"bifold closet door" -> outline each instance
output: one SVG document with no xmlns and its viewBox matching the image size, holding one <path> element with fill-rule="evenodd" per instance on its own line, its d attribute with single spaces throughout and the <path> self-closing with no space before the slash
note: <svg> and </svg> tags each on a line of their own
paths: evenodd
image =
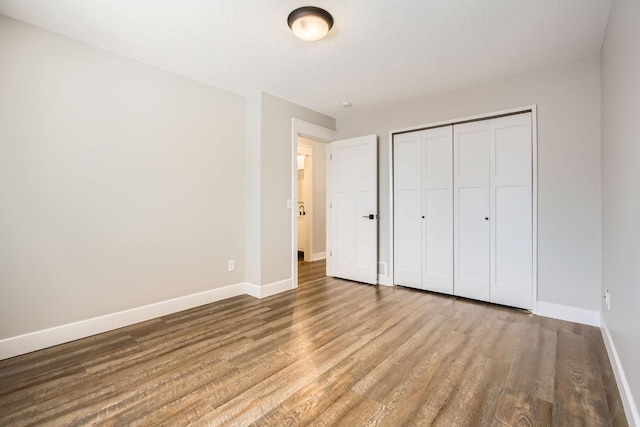
<svg viewBox="0 0 640 427">
<path fill-rule="evenodd" d="M 490 302 L 528 309 L 532 308 L 532 269 L 533 263 L 532 236 L 532 141 L 531 112 L 491 120 L 491 206 L 490 210 L 491 228 Z"/>
<path fill-rule="evenodd" d="M 490 136 L 491 122 L 487 120 L 456 125 L 453 127 L 454 141 L 454 294 L 460 296 L 486 301 L 490 301 L 490 203 L 491 183 L 490 179 L 491 161 L 491 140 Z"/>
<path fill-rule="evenodd" d="M 453 244 L 452 125 L 426 130 L 394 135 L 394 246 L 395 284 L 449 294 L 453 294 Z"/>
<path fill-rule="evenodd" d="M 533 293 L 532 271 L 533 265 L 532 236 L 532 151 L 531 112 L 454 126 L 454 294 L 460 296 L 527 309 L 532 309 Z"/>
<path fill-rule="evenodd" d="M 422 248 L 421 273 L 422 289 L 449 294 L 453 294 L 453 170 L 452 126 L 446 126 L 422 131 Z"/>
<path fill-rule="evenodd" d="M 422 149 L 421 145 L 422 133 L 418 131 L 404 134 L 394 135 L 393 145 L 394 157 L 394 263 L 394 280 L 395 284 L 417 288 L 421 288 L 421 186 L 421 173 Z"/>
</svg>

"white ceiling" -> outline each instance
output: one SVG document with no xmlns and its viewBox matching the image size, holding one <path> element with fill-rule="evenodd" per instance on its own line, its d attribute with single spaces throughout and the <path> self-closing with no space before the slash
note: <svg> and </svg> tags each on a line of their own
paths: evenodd
<svg viewBox="0 0 640 427">
<path fill-rule="evenodd" d="M 337 118 L 520 74 L 554 64 L 583 58 L 599 53 L 612 0 L 224 0 L 0 0 L 0 13 L 35 25 L 244 96 L 262 90 Z M 294 8 L 306 5 L 321 6 L 334 16 L 335 24 L 328 37 L 317 42 L 305 42 L 293 37 L 285 20 Z M 343 100 L 349 100 L 354 106 L 348 109 L 341 106 Z"/>
</svg>

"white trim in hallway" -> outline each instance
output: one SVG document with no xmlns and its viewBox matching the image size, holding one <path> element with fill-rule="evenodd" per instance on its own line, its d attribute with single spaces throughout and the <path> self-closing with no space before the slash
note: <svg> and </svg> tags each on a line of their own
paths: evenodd
<svg viewBox="0 0 640 427">
<path fill-rule="evenodd" d="M 311 258 L 311 262 L 313 262 L 326 259 L 326 252 L 319 252 L 317 253 L 312 253 Z"/>
</svg>

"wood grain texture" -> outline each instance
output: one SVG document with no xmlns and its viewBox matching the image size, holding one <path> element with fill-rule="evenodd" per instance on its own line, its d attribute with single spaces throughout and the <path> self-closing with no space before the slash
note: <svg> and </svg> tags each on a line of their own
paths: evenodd
<svg viewBox="0 0 640 427">
<path fill-rule="evenodd" d="M 304 284 L 311 283 L 326 277 L 326 261 L 325 259 L 312 262 L 303 262 L 305 261 L 298 262 L 298 281 L 299 285 Z"/>
<path fill-rule="evenodd" d="M 298 289 L 259 300 L 244 295 L 0 362 L 0 425 L 22 426 L 35 425 L 244 425 L 267 426 L 307 425 L 524 426 L 627 426 L 617 388 L 601 335 L 597 328 L 533 316 L 523 311 L 399 287 L 371 286 L 325 277 L 323 263 L 312 267 Z"/>
</svg>

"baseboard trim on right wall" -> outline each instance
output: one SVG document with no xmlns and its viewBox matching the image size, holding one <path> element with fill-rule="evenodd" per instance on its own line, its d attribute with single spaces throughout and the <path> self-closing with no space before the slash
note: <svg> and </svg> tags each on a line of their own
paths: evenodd
<svg viewBox="0 0 640 427">
<path fill-rule="evenodd" d="M 627 380 L 614 343 L 611 337 L 609 330 L 603 317 L 601 317 L 600 324 L 602 334 L 605 345 L 616 380 L 623 405 L 630 427 L 640 427 L 640 416 L 634 400 Z"/>
<path fill-rule="evenodd" d="M 547 317 L 579 323 L 597 327 L 600 326 L 600 312 L 569 306 L 547 302 L 537 301 L 533 314 L 541 316 Z"/>
</svg>

